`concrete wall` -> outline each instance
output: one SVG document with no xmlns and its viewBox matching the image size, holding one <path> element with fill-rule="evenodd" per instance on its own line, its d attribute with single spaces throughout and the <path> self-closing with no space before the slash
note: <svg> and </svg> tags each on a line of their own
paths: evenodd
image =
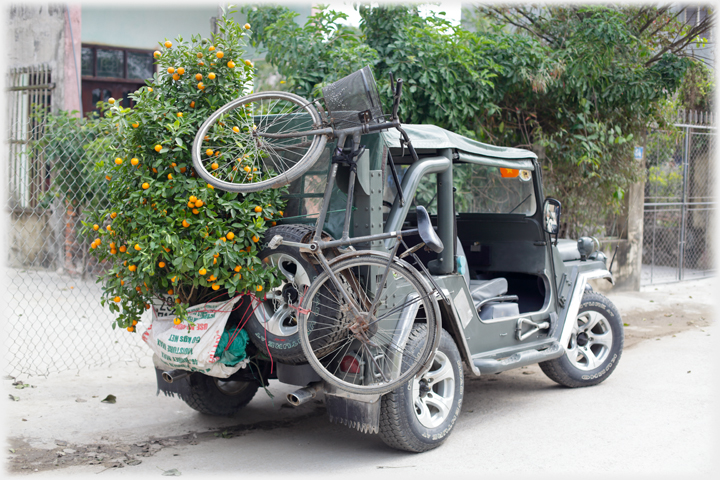
<svg viewBox="0 0 720 480">
<path fill-rule="evenodd" d="M 615 281 L 615 286 L 603 279 L 590 282 L 595 290 L 601 292 L 606 292 L 610 290 L 639 291 L 641 283 L 642 255 L 644 219 L 644 181 L 631 186 L 625 197 L 627 212 L 627 239 L 622 239 L 601 241 L 601 249 L 608 257 L 608 268 L 614 254 L 615 256 L 612 269 Z"/>
<path fill-rule="evenodd" d="M 79 103 L 72 103 L 72 98 L 78 98 L 72 53 L 72 46 L 69 37 L 70 30 L 67 24 L 68 13 L 64 4 L 36 4 L 14 5 L 7 8 L 8 20 L 6 58 L 6 67 L 21 67 L 46 63 L 52 68 L 53 80 L 56 86 L 53 92 L 53 109 L 78 109 Z M 69 7 L 70 18 L 75 38 L 76 53 L 80 62 L 80 24 L 79 7 Z M 73 81 L 75 86 L 67 86 Z"/>
<path fill-rule="evenodd" d="M 50 66 L 55 87 L 52 91 L 52 110 L 80 111 L 79 85 L 81 42 L 81 6 L 67 6 L 63 4 L 37 3 L 12 5 L 5 10 L 9 27 L 6 32 L 7 45 L 4 61 L 7 68 L 32 66 L 42 64 Z M 8 265 L 17 266 L 41 266 L 47 268 L 55 261 L 62 258 L 64 217 L 64 206 L 55 202 L 52 208 L 44 213 L 33 211 L 21 212 L 15 210 L 10 221 L 10 228 L 5 231 L 9 241 Z"/>
<path fill-rule="evenodd" d="M 139 5 L 86 5 L 82 7 L 83 42 L 128 48 L 154 49 L 166 39 L 173 40 L 179 36 L 188 41 L 195 33 L 207 38 L 211 34 L 212 18 L 221 16 L 221 2 L 215 4 L 207 2 L 197 6 L 187 4 L 174 7 L 170 5 L 145 6 Z M 299 13 L 296 22 L 303 26 L 311 12 L 311 3 L 292 3 L 278 2 Z M 232 18 L 241 25 L 247 22 L 247 15 L 238 12 L 244 2 L 236 2 Z M 249 58 L 256 60 L 264 57 L 264 53 L 256 51 L 248 45 L 247 50 Z M 228 3 L 222 5 L 228 11 Z"/>
<path fill-rule="evenodd" d="M 175 8 L 169 5 L 159 6 L 145 6 L 137 5 L 127 6 L 119 4 L 111 5 L 88 5 L 82 7 L 83 42 L 129 48 L 156 49 L 159 42 L 163 42 L 167 39 L 172 41 L 179 36 L 189 41 L 192 35 L 198 34 L 207 38 L 211 32 L 211 18 L 220 16 L 217 4 L 201 2 L 200 6 L 192 7 L 186 4 Z"/>
<path fill-rule="evenodd" d="M 66 13 L 66 19 L 64 27 L 64 66 L 63 70 L 64 86 L 63 104 L 62 109 L 69 111 L 82 111 L 81 104 L 81 44 L 82 40 L 81 21 L 81 7 L 77 5 L 68 6 Z"/>
</svg>

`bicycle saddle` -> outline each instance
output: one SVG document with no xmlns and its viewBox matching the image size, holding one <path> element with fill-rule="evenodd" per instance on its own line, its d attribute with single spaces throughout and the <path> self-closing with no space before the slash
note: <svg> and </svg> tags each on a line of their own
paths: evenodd
<svg viewBox="0 0 720 480">
<path fill-rule="evenodd" d="M 423 206 L 417 206 L 416 213 L 417 211 L 417 217 L 418 233 L 422 240 L 430 250 L 436 253 L 439 253 L 443 251 L 444 247 L 443 243 L 436 233 L 432 225 L 429 215 Z"/>
</svg>

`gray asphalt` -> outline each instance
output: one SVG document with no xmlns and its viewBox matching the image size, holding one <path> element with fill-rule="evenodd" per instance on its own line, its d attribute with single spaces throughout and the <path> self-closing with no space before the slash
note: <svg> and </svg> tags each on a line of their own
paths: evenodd
<svg viewBox="0 0 720 480">
<path fill-rule="evenodd" d="M 140 457 L 140 465 L 106 469 L 106 465 L 78 465 L 32 474 L 33 467 L 23 471 L 35 477 L 81 474 L 111 476 L 155 476 L 174 468 L 184 476 L 202 477 L 232 472 L 242 477 L 256 475 L 294 478 L 333 474 L 379 478 L 417 476 L 545 476 L 656 475 L 706 477 L 718 468 L 717 372 L 720 333 L 715 322 L 707 328 L 694 326 L 676 335 L 643 341 L 625 350 L 616 371 L 602 385 L 582 389 L 566 389 L 553 384 L 536 366 L 477 379 L 467 378 L 464 405 L 455 429 L 443 447 L 418 455 L 389 450 L 377 436 L 367 435 L 329 422 L 320 403 L 310 403 L 295 409 L 283 405 L 284 394 L 294 388 L 272 382 L 273 401 L 261 390 L 249 406 L 234 418 L 211 418 L 197 414 L 177 399 L 155 396 L 155 379 L 149 362 L 140 369 L 136 364 L 116 365 L 106 370 L 29 379 L 36 387 L 12 392 L 20 401 L 10 402 L 5 414 L 9 437 L 22 438 L 33 451 L 56 452 L 58 439 L 72 446 L 98 443 L 119 446 L 159 439 L 156 455 Z M 99 403 L 109 392 L 117 396 L 117 404 Z"/>
</svg>

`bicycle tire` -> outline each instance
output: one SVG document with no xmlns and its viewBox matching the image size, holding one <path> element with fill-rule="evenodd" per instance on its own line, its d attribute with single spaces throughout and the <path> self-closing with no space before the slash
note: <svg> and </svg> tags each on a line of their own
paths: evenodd
<svg viewBox="0 0 720 480">
<path fill-rule="evenodd" d="M 437 319 L 434 291 L 429 288 L 417 272 L 395 261 L 390 263 L 390 270 L 381 290 L 371 283 L 381 281 L 389 259 L 376 256 L 349 257 L 331 265 L 331 270 L 348 293 L 366 321 L 360 327 L 327 272 L 320 274 L 309 288 L 301 307 L 302 312 L 298 319 L 298 330 L 300 342 L 308 362 L 323 380 L 342 390 L 359 394 L 384 394 L 404 384 L 421 370 L 436 349 Z M 404 346 L 414 323 L 426 323 L 429 333 L 424 342 L 411 352 L 405 350 Z M 324 336 L 317 336 L 317 328 L 326 330 L 337 339 L 333 348 L 326 342 L 320 343 Z M 321 304 L 324 309 L 336 310 L 340 315 L 324 318 L 319 315 Z M 380 297 L 374 312 L 369 312 L 375 297 Z M 357 331 L 362 331 L 367 341 L 358 339 Z M 344 331 L 340 336 L 338 330 Z"/>
<path fill-rule="evenodd" d="M 300 96 L 286 92 L 260 92 L 236 99 L 219 108 L 202 124 L 193 141 L 192 152 L 193 165 L 197 174 L 215 188 L 236 193 L 249 193 L 271 188 L 277 188 L 290 183 L 307 171 L 320 156 L 327 142 L 326 135 L 320 135 L 275 139 L 257 135 L 263 133 L 290 134 L 314 130 L 321 126 L 321 117 L 312 105 Z"/>
</svg>

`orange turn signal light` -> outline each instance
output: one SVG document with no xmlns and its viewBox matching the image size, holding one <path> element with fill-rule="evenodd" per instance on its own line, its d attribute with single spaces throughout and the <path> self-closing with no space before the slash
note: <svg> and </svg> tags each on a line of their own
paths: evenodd
<svg viewBox="0 0 720 480">
<path fill-rule="evenodd" d="M 517 169 L 504 168 L 500 168 L 501 177 L 504 178 L 514 178 L 518 177 L 519 173 L 519 170 Z"/>
</svg>

